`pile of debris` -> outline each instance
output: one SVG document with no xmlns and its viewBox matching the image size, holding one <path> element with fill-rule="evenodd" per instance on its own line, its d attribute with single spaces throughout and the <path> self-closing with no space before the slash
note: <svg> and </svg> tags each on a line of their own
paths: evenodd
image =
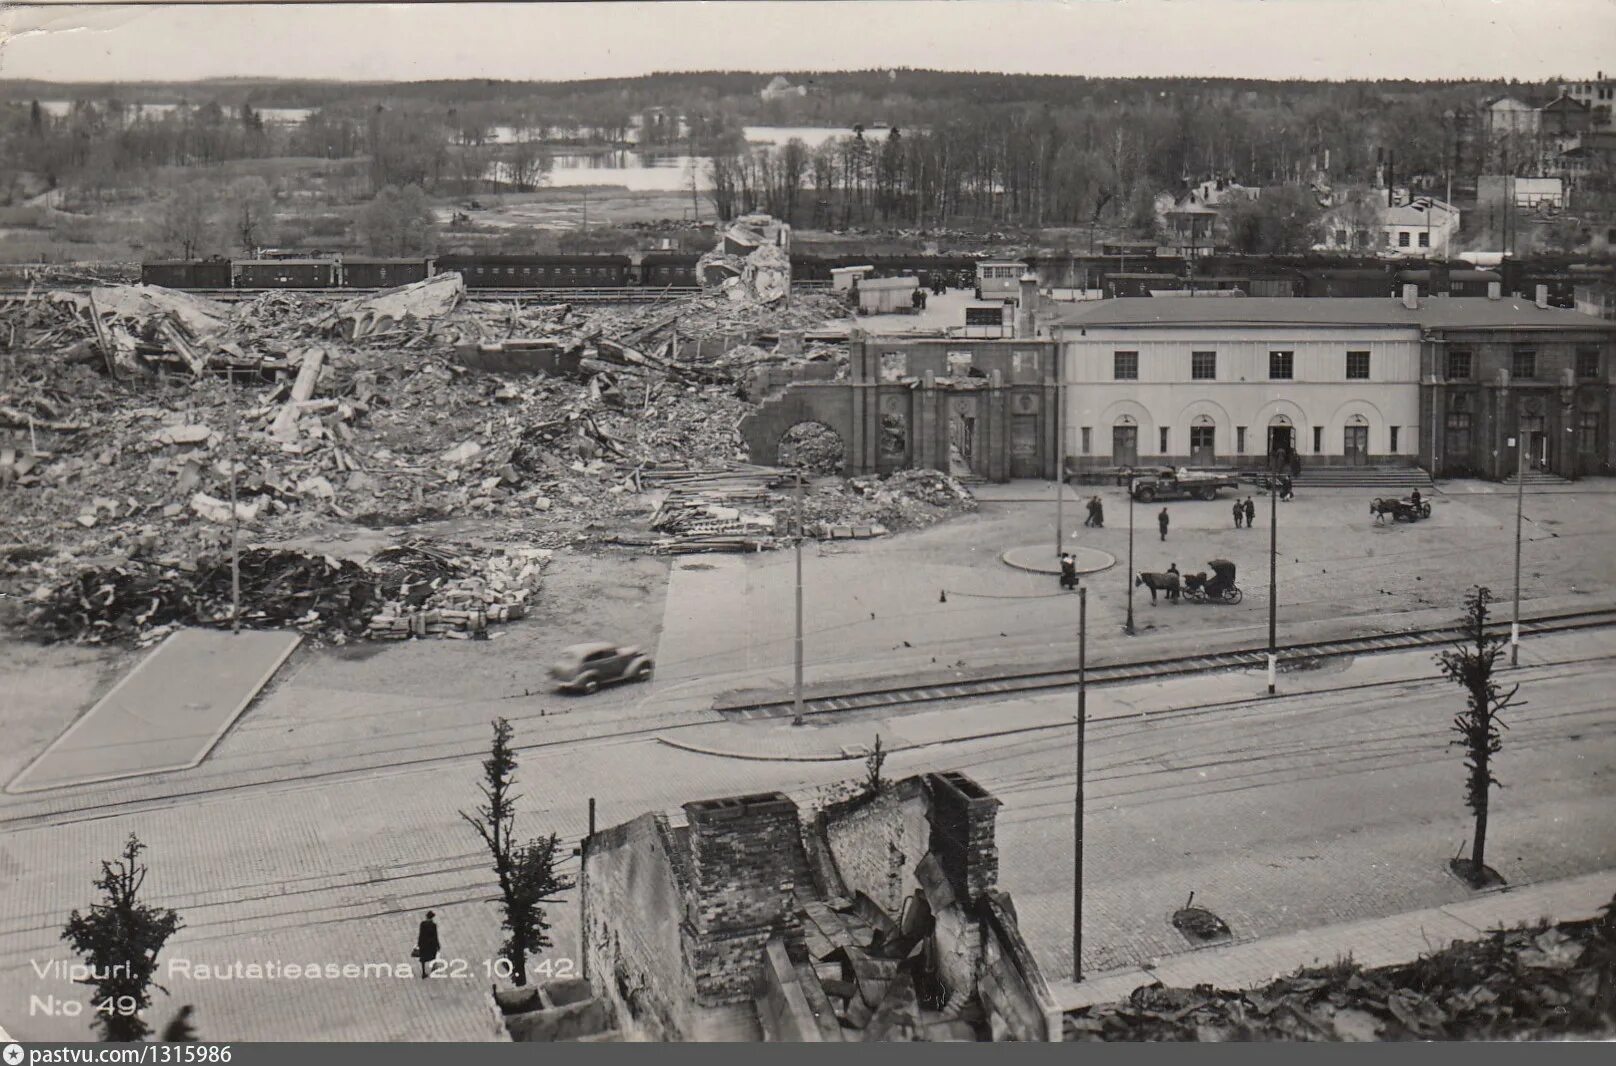
<svg viewBox="0 0 1616 1066">
<path fill-rule="evenodd" d="M 855 477 L 840 483 L 817 485 L 804 501 L 804 523 L 811 534 L 826 536 L 839 527 L 880 527 L 878 535 L 891 530 L 913 530 L 927 527 L 945 519 L 977 511 L 979 505 L 968 487 L 948 474 L 932 470 L 911 469 L 898 471 L 886 477 Z M 781 508 L 776 512 L 783 517 L 787 510 Z"/>
<path fill-rule="evenodd" d="M 487 625 L 523 618 L 551 553 L 542 549 L 517 550 L 480 559 L 457 556 L 417 543 L 386 549 L 364 565 L 346 559 L 259 546 L 239 552 L 239 624 L 245 628 L 296 628 L 338 643 L 356 637 L 394 638 L 441 636 L 463 638 L 484 634 Z M 191 564 L 134 559 L 117 566 L 81 570 L 67 581 L 38 593 L 25 626 L 34 637 L 49 642 L 150 644 L 179 626 L 231 626 L 235 578 L 229 553 L 217 553 Z"/>
<path fill-rule="evenodd" d="M 1066 1040 L 1171 1041 L 1333 1040 L 1490 1040 L 1610 1037 L 1616 1033 L 1616 901 L 1611 902 L 1600 919 L 1495 931 L 1486 940 L 1456 943 L 1414 963 L 1366 970 L 1351 962 L 1303 970 L 1258 989 L 1227 991 L 1205 986 L 1189 989 L 1149 986 L 1138 988 L 1126 1002 L 1078 1009 L 1065 1016 Z"/>
</svg>

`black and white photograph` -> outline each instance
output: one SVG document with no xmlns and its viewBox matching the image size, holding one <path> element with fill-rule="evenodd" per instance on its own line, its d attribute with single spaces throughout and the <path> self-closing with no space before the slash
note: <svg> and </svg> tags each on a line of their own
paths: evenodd
<svg viewBox="0 0 1616 1066">
<path fill-rule="evenodd" d="M 12 3 L 0 8 L 0 1041 L 5 1066 L 108 1060 L 253 1065 L 254 1045 L 953 1042 L 1604 1042 L 1616 1032 L 1616 0 L 812 0 L 336 3 Z"/>
</svg>

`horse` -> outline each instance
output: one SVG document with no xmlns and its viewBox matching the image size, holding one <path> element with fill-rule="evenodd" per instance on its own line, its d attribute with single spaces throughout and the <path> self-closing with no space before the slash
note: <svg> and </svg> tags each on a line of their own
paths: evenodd
<svg viewBox="0 0 1616 1066">
<path fill-rule="evenodd" d="M 1158 592 L 1164 592 L 1170 602 L 1177 601 L 1180 591 L 1179 575 L 1175 573 L 1147 572 L 1139 572 L 1136 577 L 1136 587 L 1143 586 L 1150 590 L 1153 605 L 1156 601 Z"/>
<path fill-rule="evenodd" d="M 1375 518 L 1377 524 L 1382 524 L 1389 516 L 1394 522 L 1400 517 L 1406 506 L 1402 501 L 1391 498 L 1375 498 L 1371 503 L 1370 512 Z"/>
</svg>

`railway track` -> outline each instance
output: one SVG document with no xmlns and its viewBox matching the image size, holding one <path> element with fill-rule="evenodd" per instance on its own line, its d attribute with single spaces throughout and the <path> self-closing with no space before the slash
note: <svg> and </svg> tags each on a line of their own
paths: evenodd
<svg viewBox="0 0 1616 1066">
<path fill-rule="evenodd" d="M 1017 694 L 1072 687 L 1079 683 L 1076 667 L 1005 672 L 948 682 L 856 689 L 818 694 L 804 700 L 805 715 L 824 715 L 909 705 Z M 1089 665 L 1086 670 L 1087 684 L 1110 684 L 1266 666 L 1265 647 L 1234 650 L 1203 655 Z M 1444 626 L 1354 638 L 1287 645 L 1279 649 L 1280 663 L 1318 660 L 1447 645 L 1461 634 L 1457 626 Z M 1547 615 L 1521 620 L 1522 636 L 1616 626 L 1616 607 Z M 714 704 L 714 710 L 727 719 L 745 721 L 794 716 L 793 701 L 789 698 Z M 1508 622 L 1488 626 L 1493 633 L 1508 633 Z"/>
<path fill-rule="evenodd" d="M 701 292 L 696 286 L 636 287 L 614 288 L 559 288 L 495 289 L 467 288 L 465 295 L 468 300 L 500 302 L 522 300 L 544 303 L 648 303 Z M 308 295 L 329 295 L 344 298 L 372 295 L 387 290 L 376 288 L 306 288 L 275 287 L 250 289 L 197 289 L 177 290 L 224 302 L 238 302 L 271 292 L 281 292 Z M 28 287 L 0 286 L 0 298 L 26 295 Z M 90 291 L 89 285 L 49 286 L 49 291 L 82 293 Z M 33 289 L 36 295 L 47 290 L 44 286 Z"/>
</svg>

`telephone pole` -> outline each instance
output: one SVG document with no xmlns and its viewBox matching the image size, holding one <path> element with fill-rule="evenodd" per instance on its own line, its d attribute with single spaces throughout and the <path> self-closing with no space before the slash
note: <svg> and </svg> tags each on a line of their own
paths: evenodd
<svg viewBox="0 0 1616 1066">
<path fill-rule="evenodd" d="M 1134 475 L 1130 470 L 1127 485 L 1129 508 L 1128 565 L 1125 580 L 1127 588 L 1127 609 L 1125 631 L 1128 635 L 1135 635 L 1135 625 L 1133 601 L 1134 577 Z"/>
</svg>

